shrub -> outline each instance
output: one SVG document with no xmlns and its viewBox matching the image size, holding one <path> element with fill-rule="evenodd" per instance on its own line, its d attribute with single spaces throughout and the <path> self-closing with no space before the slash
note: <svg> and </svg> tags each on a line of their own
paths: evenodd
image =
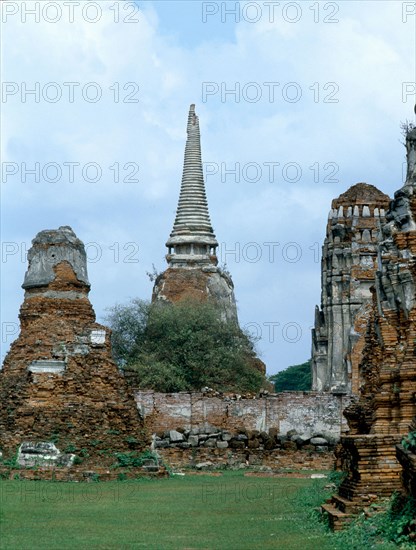
<svg viewBox="0 0 416 550">
<path fill-rule="evenodd" d="M 114 307 L 107 319 L 112 329 L 115 358 L 124 371 L 136 373 L 141 388 L 165 392 L 200 390 L 204 385 L 220 391 L 258 391 L 264 380 L 263 376 L 254 366 L 254 342 L 235 323 L 222 319 L 217 309 L 213 304 L 194 301 L 182 301 L 174 305 L 157 303 L 150 305 L 138 300 L 133 300 L 130 305 Z"/>
<path fill-rule="evenodd" d="M 142 453 L 133 452 L 121 453 L 115 453 L 115 455 L 117 462 L 113 467 L 141 467 L 146 460 L 153 460 L 157 463 L 157 456 L 149 450 L 147 450 Z"/>
<path fill-rule="evenodd" d="M 412 452 L 416 452 L 416 432 L 410 432 L 402 441 L 402 446 L 407 450 L 408 450 Z"/>
<path fill-rule="evenodd" d="M 360 550 L 363 548 L 397 548 L 398 546 L 402 548 L 414 548 L 414 542 L 416 539 L 415 526 L 416 508 L 414 499 L 395 492 L 385 507 L 384 511 L 378 511 L 380 508 L 380 504 L 375 505 L 373 515 L 367 518 L 363 513 L 356 519 L 350 527 L 339 533 L 335 537 L 336 543 L 335 548 L 348 548 Z"/>
</svg>

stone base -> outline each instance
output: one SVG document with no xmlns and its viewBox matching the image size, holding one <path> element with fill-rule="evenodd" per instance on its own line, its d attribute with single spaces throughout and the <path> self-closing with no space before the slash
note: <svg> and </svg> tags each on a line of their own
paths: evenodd
<svg viewBox="0 0 416 550">
<path fill-rule="evenodd" d="M 335 530 L 341 529 L 352 517 L 377 500 L 384 497 L 390 497 L 394 492 L 401 489 L 401 467 L 396 457 L 396 446 L 401 440 L 403 436 L 398 434 L 390 435 L 368 435 L 345 436 L 341 438 L 343 457 L 343 469 L 348 471 L 348 475 L 339 488 L 338 494 L 333 496 L 330 502 L 322 506 L 322 511 L 327 513 L 330 526 Z"/>
<path fill-rule="evenodd" d="M 277 450 L 268 451 L 256 449 L 248 449 L 194 448 L 187 449 L 175 448 L 156 449 L 163 462 L 174 469 L 193 468 L 202 463 L 211 463 L 210 469 L 238 469 L 247 467 L 257 467 L 276 472 L 283 472 L 291 470 L 303 470 L 307 471 L 326 470 L 334 470 L 334 455 L 330 452 L 309 452 L 305 451 Z"/>
</svg>

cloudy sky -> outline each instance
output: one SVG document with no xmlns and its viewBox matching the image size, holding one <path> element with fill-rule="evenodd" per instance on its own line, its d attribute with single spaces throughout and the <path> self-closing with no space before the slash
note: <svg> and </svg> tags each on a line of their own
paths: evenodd
<svg viewBox="0 0 416 550">
<path fill-rule="evenodd" d="M 359 181 L 371 183 L 390 195 L 402 185 L 405 154 L 399 123 L 412 119 L 415 100 L 415 2 L 380 1 L 290 2 L 109 1 L 79 2 L 2 2 L 2 71 L 1 292 L 2 358 L 18 332 L 18 311 L 23 298 L 22 284 L 30 242 L 40 230 L 70 225 L 87 246 L 92 303 L 101 322 L 106 308 L 134 297 L 150 299 L 152 284 L 145 272 L 165 269 L 165 243 L 172 227 L 179 191 L 189 105 L 195 102 L 200 121 L 208 198 L 212 222 L 220 245 L 219 259 L 233 275 L 241 325 L 261 337 L 258 346 L 270 374 L 309 358 L 314 307 L 320 300 L 320 252 L 331 200 Z"/>
</svg>

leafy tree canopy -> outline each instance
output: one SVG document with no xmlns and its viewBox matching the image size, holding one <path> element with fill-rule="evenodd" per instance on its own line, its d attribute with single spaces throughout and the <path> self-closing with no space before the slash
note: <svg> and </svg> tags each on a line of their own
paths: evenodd
<svg viewBox="0 0 416 550">
<path fill-rule="evenodd" d="M 270 377 L 269 380 L 275 384 L 275 392 L 292 391 L 310 391 L 312 387 L 311 360 L 309 360 L 302 364 L 291 366 L 280 372 Z"/>
<path fill-rule="evenodd" d="M 150 304 L 136 298 L 126 305 L 117 305 L 110 309 L 106 320 L 113 332 L 112 341 L 115 360 L 124 371 L 135 374 L 141 388 L 165 392 L 192 390 L 199 390 L 205 386 L 221 391 L 258 391 L 264 381 L 263 375 L 254 367 L 254 341 L 235 324 L 221 319 L 215 306 L 210 303 L 193 301 L 182 301 L 174 305 L 161 303 Z"/>
</svg>

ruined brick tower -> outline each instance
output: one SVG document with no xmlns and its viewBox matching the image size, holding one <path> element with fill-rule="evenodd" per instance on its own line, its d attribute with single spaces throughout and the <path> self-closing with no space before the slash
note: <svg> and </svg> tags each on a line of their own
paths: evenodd
<svg viewBox="0 0 416 550">
<path fill-rule="evenodd" d="M 370 287 L 374 285 L 377 266 L 377 242 L 380 226 L 384 221 L 390 198 L 375 187 L 365 183 L 358 183 L 333 200 L 328 222 L 322 257 L 322 283 L 321 308 L 316 307 L 315 316 L 315 325 L 312 331 L 312 360 L 313 390 L 318 391 L 329 391 L 335 393 L 357 393 L 359 384 L 358 367 L 364 344 L 364 333 L 369 313 L 371 298 Z"/>
<path fill-rule="evenodd" d="M 372 298 L 372 305 L 365 337 L 365 346 L 359 367 L 360 383 L 359 397 L 348 406 L 344 412 L 350 428 L 348 435 L 341 438 L 342 448 L 340 455 L 348 475 L 340 486 L 338 495 L 334 495 L 332 502 L 323 507 L 328 513 L 331 524 L 336 528 L 348 519 L 349 515 L 357 512 L 377 497 L 390 495 L 401 487 L 401 468 L 396 458 L 396 446 L 415 425 L 412 421 L 416 414 L 415 388 L 416 384 L 416 164 L 416 127 L 409 126 L 406 136 L 407 162 L 407 177 L 404 186 L 395 193 L 381 230 L 378 249 L 378 271 Z"/>
<path fill-rule="evenodd" d="M 167 243 L 168 253 L 166 257 L 169 268 L 156 279 L 153 291 L 152 301 L 161 300 L 174 303 L 185 298 L 190 298 L 202 301 L 211 299 L 218 305 L 224 318 L 237 322 L 237 314 L 232 279 L 217 267 L 218 260 L 216 254 L 218 243 L 212 228 L 207 203 L 203 174 L 201 154 L 199 120 L 195 113 L 195 105 L 191 105 L 189 111 L 183 173 L 179 201 L 173 228 Z"/>
<path fill-rule="evenodd" d="M 88 279 L 85 247 L 69 226 L 53 230 L 41 231 L 34 239 L 28 255 L 29 263 L 23 285 L 25 296 L 20 311 L 21 333 L 6 356 L 0 376 L 0 447 L 8 455 L 14 454 L 18 445 L 24 441 L 55 441 L 61 450 L 67 446 L 86 449 L 92 457 L 99 449 L 121 450 L 127 448 L 126 437 L 137 439 L 137 449 L 145 445 L 143 425 L 134 400 L 111 357 L 110 334 L 107 328 L 95 322 L 95 314 L 88 297 L 90 286 Z"/>
</svg>

